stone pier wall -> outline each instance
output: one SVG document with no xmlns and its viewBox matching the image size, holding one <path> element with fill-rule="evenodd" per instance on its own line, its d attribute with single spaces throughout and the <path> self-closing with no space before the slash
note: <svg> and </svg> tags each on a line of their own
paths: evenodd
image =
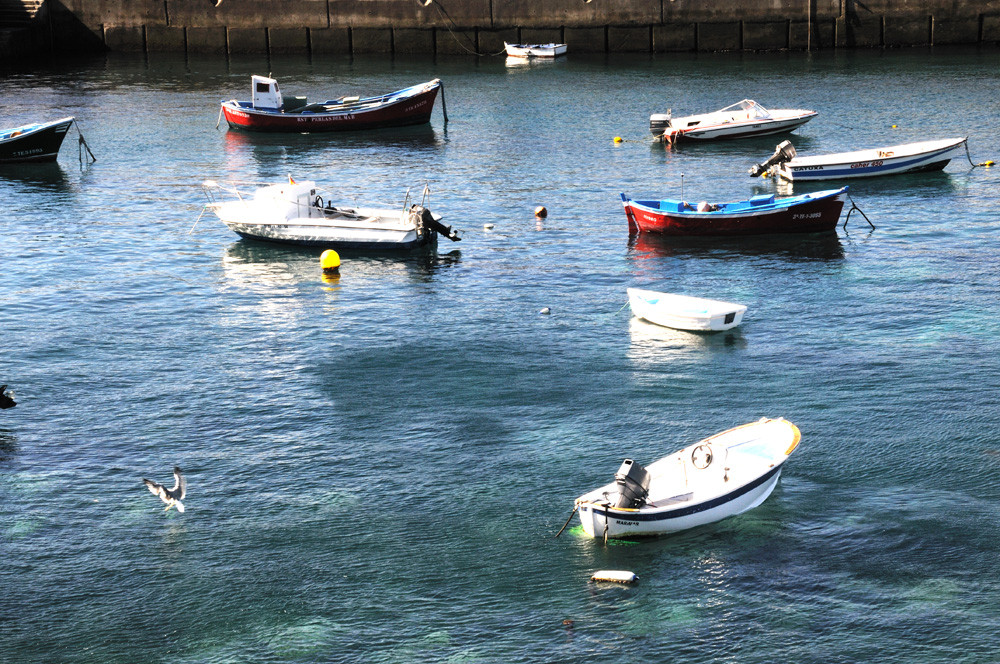
<svg viewBox="0 0 1000 664">
<path fill-rule="evenodd" d="M 572 53 L 771 50 L 789 50 L 927 45 L 1000 43 L 1000 0 L 675 0 L 433 0 L 427 7 L 419 0 L 222 0 L 216 7 L 213 0 L 49 0 L 45 20 L 54 50 L 166 51 L 217 54 L 262 53 L 341 54 L 379 53 L 494 54 L 503 49 L 503 42 L 566 42 Z"/>
</svg>

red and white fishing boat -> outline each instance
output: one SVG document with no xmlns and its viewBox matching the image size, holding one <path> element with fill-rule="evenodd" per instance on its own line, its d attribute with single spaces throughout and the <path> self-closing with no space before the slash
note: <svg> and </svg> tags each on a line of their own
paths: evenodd
<svg viewBox="0 0 1000 664">
<path fill-rule="evenodd" d="M 834 230 L 847 197 L 847 186 L 839 189 L 816 192 L 778 199 L 773 194 L 756 196 L 745 201 L 715 204 L 704 202 L 694 205 L 679 200 L 631 200 L 621 193 L 621 198 L 628 220 L 630 235 L 642 232 L 681 236 L 730 236 L 775 233 L 808 233 Z"/>
<path fill-rule="evenodd" d="M 817 115 L 816 111 L 800 109 L 783 109 L 769 110 L 753 100 L 745 99 L 737 103 L 714 112 L 674 118 L 669 110 L 666 114 L 654 114 L 650 116 L 650 132 L 665 142 L 673 143 L 679 140 L 711 140 L 753 137 L 792 131 Z"/>
<path fill-rule="evenodd" d="M 442 89 L 441 80 L 437 79 L 376 97 L 347 96 L 321 102 L 309 103 L 306 98 L 282 95 L 275 79 L 254 75 L 252 79 L 252 97 L 250 101 L 231 100 L 223 102 L 221 110 L 230 128 L 263 132 L 289 132 L 306 133 L 374 129 L 422 124 L 429 122 L 438 91 Z"/>
</svg>

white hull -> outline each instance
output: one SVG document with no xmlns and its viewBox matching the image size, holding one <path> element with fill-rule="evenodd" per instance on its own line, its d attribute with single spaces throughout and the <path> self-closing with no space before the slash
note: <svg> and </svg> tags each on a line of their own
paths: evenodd
<svg viewBox="0 0 1000 664">
<path fill-rule="evenodd" d="M 544 44 L 513 44 L 505 42 L 505 48 L 508 57 L 521 58 L 554 58 L 567 53 L 567 45 L 554 43 Z"/>
<path fill-rule="evenodd" d="M 815 111 L 800 109 L 783 109 L 769 110 L 752 100 L 746 99 L 736 104 L 714 112 L 674 118 L 671 113 L 650 115 L 650 129 L 654 136 L 662 136 L 663 140 L 674 141 L 679 139 L 704 140 L 714 140 L 753 137 L 792 131 L 817 115 Z"/>
<path fill-rule="evenodd" d="M 629 304 L 634 315 L 655 324 L 675 329 L 700 332 L 716 332 L 730 329 L 740 324 L 747 307 L 743 305 L 702 298 L 670 294 L 635 288 L 628 288 Z"/>
<path fill-rule="evenodd" d="M 650 476 L 648 495 L 636 508 L 617 507 L 621 489 L 617 483 L 609 484 L 582 495 L 576 501 L 584 531 L 591 537 L 610 538 L 674 533 L 721 520 L 757 507 L 771 494 L 777 484 L 785 461 L 798 446 L 800 435 L 798 428 L 784 419 L 764 419 L 711 436 L 652 464 L 645 469 Z"/>
<path fill-rule="evenodd" d="M 580 507 L 580 517 L 583 528 L 587 535 L 597 538 L 605 538 L 605 527 L 609 539 L 632 536 L 650 536 L 675 533 L 716 522 L 752 509 L 758 506 L 768 498 L 778 483 L 781 470 L 780 466 L 767 480 L 753 489 L 715 506 L 685 514 L 664 514 L 662 519 L 637 521 L 642 511 L 638 510 L 635 514 L 630 514 L 622 510 L 601 508 L 593 505 L 584 505 Z"/>
<path fill-rule="evenodd" d="M 967 138 L 959 138 L 922 142 L 811 157 L 798 157 L 778 165 L 778 176 L 789 181 L 837 179 L 870 177 L 937 170 L 943 169 L 951 159 L 961 156 L 965 149 Z"/>
<path fill-rule="evenodd" d="M 336 207 L 325 201 L 313 182 L 289 183 L 259 188 L 251 197 L 238 194 L 238 200 L 212 202 L 209 206 L 227 227 L 244 238 L 281 243 L 349 249 L 383 250 L 406 249 L 436 244 L 439 217 L 432 215 L 420 205 L 410 205 L 408 201 L 396 209 Z"/>
</svg>

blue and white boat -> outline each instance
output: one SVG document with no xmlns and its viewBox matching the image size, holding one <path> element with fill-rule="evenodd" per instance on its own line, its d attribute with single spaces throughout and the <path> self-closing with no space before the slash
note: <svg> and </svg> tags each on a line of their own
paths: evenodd
<svg viewBox="0 0 1000 664">
<path fill-rule="evenodd" d="M 966 148 L 967 138 L 950 138 L 840 153 L 803 157 L 798 156 L 790 145 L 782 149 L 786 142 L 778 147 L 774 156 L 766 162 L 749 170 L 752 176 L 768 172 L 788 181 L 820 180 L 870 177 L 942 170 L 954 157 L 959 157 Z"/>
<path fill-rule="evenodd" d="M 672 533 L 715 522 L 757 507 L 767 499 L 777 484 L 785 461 L 798 446 L 801 436 L 798 427 L 782 418 L 763 419 L 725 431 L 693 444 L 644 468 L 630 459 L 625 460 L 612 483 L 582 495 L 576 501 L 584 531 L 591 537 L 607 539 Z"/>
</svg>

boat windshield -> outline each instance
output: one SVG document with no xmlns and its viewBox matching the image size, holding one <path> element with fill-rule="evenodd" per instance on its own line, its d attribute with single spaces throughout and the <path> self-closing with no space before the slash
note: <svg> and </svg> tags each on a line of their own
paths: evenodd
<svg viewBox="0 0 1000 664">
<path fill-rule="evenodd" d="M 749 113 L 749 118 L 770 118 L 772 114 L 764 107 L 753 100 L 745 99 L 744 100 L 720 110 L 719 113 L 732 113 L 736 112 Z"/>
</svg>

